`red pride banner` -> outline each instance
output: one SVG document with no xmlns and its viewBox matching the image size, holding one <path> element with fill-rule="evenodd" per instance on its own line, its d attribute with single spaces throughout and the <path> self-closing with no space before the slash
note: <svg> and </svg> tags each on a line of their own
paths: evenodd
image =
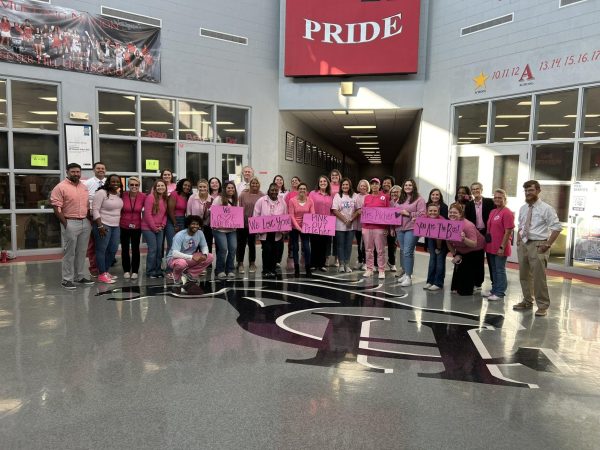
<svg viewBox="0 0 600 450">
<path fill-rule="evenodd" d="M 420 0 L 286 0 L 285 56 L 284 76 L 331 76 L 406 73 L 416 73 L 418 66 L 419 23 L 420 15 Z"/>
</svg>

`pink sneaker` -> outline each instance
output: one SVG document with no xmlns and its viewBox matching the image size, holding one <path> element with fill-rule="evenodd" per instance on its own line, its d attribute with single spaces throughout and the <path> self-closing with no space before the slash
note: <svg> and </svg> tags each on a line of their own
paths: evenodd
<svg viewBox="0 0 600 450">
<path fill-rule="evenodd" d="M 109 284 L 113 284 L 116 282 L 109 276 L 111 275 L 107 272 L 103 273 L 98 276 L 98 281 L 104 283 Z"/>
</svg>

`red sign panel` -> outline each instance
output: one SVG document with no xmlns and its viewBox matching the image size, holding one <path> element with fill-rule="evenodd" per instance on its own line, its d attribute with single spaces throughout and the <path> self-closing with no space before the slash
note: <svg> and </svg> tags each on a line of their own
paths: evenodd
<svg viewBox="0 0 600 450">
<path fill-rule="evenodd" d="M 286 0 L 285 76 L 330 76 L 368 74 L 417 73 L 418 63 L 420 0 Z"/>
</svg>

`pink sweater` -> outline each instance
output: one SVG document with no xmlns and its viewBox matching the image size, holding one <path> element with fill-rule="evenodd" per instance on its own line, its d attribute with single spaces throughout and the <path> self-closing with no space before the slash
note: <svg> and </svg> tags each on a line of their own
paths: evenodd
<svg viewBox="0 0 600 450">
<path fill-rule="evenodd" d="M 331 211 L 332 203 L 332 198 L 330 195 L 326 195 L 322 194 L 318 191 L 311 191 L 309 194 L 309 198 L 313 201 L 314 205 L 315 213 L 323 215 L 332 215 Z"/>
<path fill-rule="evenodd" d="M 101 222 L 105 225 L 113 227 L 118 227 L 120 222 L 121 212 L 123 206 L 123 202 L 119 195 L 111 194 L 107 195 L 107 190 L 101 189 L 94 194 L 92 205 L 92 216 L 94 221 L 101 217 Z"/>
<path fill-rule="evenodd" d="M 306 198 L 305 204 L 301 206 L 298 199 L 299 198 L 295 197 L 290 200 L 289 205 L 288 211 L 291 217 L 293 228 L 301 232 L 302 228 L 303 218 L 304 214 L 315 214 L 314 202 L 310 198 Z"/>
<path fill-rule="evenodd" d="M 123 207 L 121 212 L 120 227 L 125 228 L 131 228 L 140 229 L 142 220 L 141 215 L 144 204 L 147 195 L 141 192 L 136 195 L 135 200 L 130 199 L 129 192 L 124 193 L 122 198 L 123 202 Z"/>
<path fill-rule="evenodd" d="M 402 225 L 395 230 L 402 231 L 414 230 L 415 221 L 417 217 L 426 216 L 426 204 L 424 198 L 419 196 L 417 200 L 410 204 L 408 199 L 403 203 L 396 204 L 395 207 L 401 210 L 406 210 L 410 215 L 410 217 L 402 215 Z"/>
<path fill-rule="evenodd" d="M 161 198 L 159 201 L 159 209 L 157 214 L 153 214 L 154 195 L 148 195 L 144 202 L 144 210 L 142 218 L 142 224 L 141 226 L 142 230 L 148 230 L 156 233 L 159 227 L 165 227 L 167 218 L 166 217 L 167 206 L 165 201 Z"/>
</svg>

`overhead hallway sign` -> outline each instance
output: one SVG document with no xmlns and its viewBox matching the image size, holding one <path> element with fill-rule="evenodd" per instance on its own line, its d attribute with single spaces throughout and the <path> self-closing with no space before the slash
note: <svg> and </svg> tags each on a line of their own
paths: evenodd
<svg viewBox="0 0 600 450">
<path fill-rule="evenodd" d="M 3 0 L 0 3 L 0 62 L 7 62 L 107 76 L 144 81 L 160 82 L 160 28 L 106 17 L 36 2 Z"/>
<path fill-rule="evenodd" d="M 285 55 L 285 76 L 328 76 L 409 73 L 416 73 L 418 66 L 418 55 L 420 0 L 287 0 L 286 6 Z"/>
</svg>

